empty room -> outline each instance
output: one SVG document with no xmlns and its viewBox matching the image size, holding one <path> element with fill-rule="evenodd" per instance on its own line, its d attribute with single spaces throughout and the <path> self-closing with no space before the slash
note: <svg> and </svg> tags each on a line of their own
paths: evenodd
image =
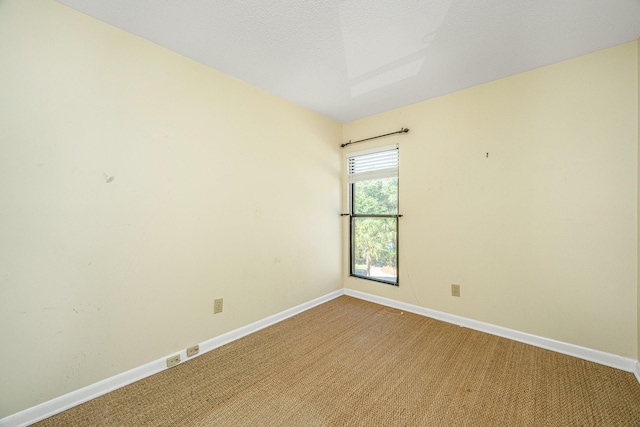
<svg viewBox="0 0 640 427">
<path fill-rule="evenodd" d="M 640 1 L 539 0 L 277 1 L 0 0 L 0 426 L 640 426 L 639 144 L 640 124 Z"/>
</svg>

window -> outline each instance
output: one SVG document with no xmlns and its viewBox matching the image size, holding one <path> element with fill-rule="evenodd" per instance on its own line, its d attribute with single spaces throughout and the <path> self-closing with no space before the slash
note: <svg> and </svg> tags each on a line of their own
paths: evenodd
<svg viewBox="0 0 640 427">
<path fill-rule="evenodd" d="M 398 285 L 398 174 L 399 154 L 397 146 L 387 147 L 348 154 L 350 233 L 350 275 L 357 277 Z"/>
</svg>

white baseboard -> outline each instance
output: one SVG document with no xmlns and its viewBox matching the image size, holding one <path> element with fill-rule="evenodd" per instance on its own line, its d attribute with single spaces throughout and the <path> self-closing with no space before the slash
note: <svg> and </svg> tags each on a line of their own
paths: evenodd
<svg viewBox="0 0 640 427">
<path fill-rule="evenodd" d="M 344 293 L 349 296 L 409 312 L 421 315 L 505 338 L 572 356 L 629 372 L 634 372 L 640 383 L 640 364 L 636 360 L 609 353 L 534 335 L 478 321 L 455 315 L 410 304 L 350 289 L 345 289 Z"/>
<path fill-rule="evenodd" d="M 336 298 L 344 294 L 343 288 L 323 296 L 276 314 L 211 339 L 201 344 L 200 345 L 201 354 L 214 349 L 272 325 L 280 322 L 288 318 L 303 312 L 307 310 Z"/>
<path fill-rule="evenodd" d="M 194 358 L 214 349 L 279 322 L 316 306 L 343 295 L 345 291 L 341 289 L 310 301 L 211 339 L 199 344 L 200 353 L 189 358 L 186 355 L 186 350 L 182 350 L 122 373 L 53 399 L 22 411 L 0 419 L 0 427 L 9 427 L 26 426 L 51 416 L 132 383 L 167 369 L 166 364 L 166 358 L 179 353 L 183 362 Z"/>
<path fill-rule="evenodd" d="M 341 289 L 328 294 L 206 341 L 200 344 L 200 353 L 187 359 L 185 350 L 174 353 L 141 366 L 43 403 L 6 417 L 0 420 L 0 427 L 9 427 L 26 426 L 56 414 L 166 369 L 166 358 L 179 353 L 182 361 L 190 360 L 214 349 L 291 317 L 340 296 L 345 295 L 458 325 L 532 345 L 633 373 L 640 384 L 640 362 L 632 359 L 600 351 L 558 341 L 434 310 L 350 289 Z"/>
</svg>

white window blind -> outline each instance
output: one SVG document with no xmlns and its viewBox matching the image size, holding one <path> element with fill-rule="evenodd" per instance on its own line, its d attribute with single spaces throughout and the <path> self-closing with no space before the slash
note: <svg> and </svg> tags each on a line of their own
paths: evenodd
<svg viewBox="0 0 640 427">
<path fill-rule="evenodd" d="M 366 152 L 357 152 L 348 155 L 348 169 L 349 183 L 394 177 L 398 177 L 399 154 L 397 145 L 390 147 L 384 147 L 374 150 L 370 150 Z"/>
</svg>

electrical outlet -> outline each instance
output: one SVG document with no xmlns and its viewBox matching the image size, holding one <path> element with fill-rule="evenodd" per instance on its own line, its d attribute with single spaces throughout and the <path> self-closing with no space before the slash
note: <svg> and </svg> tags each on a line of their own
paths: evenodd
<svg viewBox="0 0 640 427">
<path fill-rule="evenodd" d="M 196 346 L 189 347 L 186 351 L 187 357 L 190 357 L 195 355 L 198 354 L 199 350 L 199 345 L 194 345 Z"/>
<path fill-rule="evenodd" d="M 223 310 L 223 299 L 221 298 L 214 300 L 214 314 L 217 314 L 222 312 Z"/>
<path fill-rule="evenodd" d="M 170 357 L 166 359 L 166 363 L 167 367 L 172 367 L 180 363 L 180 354 L 176 354 L 176 355 Z"/>
<path fill-rule="evenodd" d="M 451 287 L 451 292 L 452 296 L 456 297 L 460 297 L 460 285 L 456 284 L 452 284 Z"/>
</svg>

